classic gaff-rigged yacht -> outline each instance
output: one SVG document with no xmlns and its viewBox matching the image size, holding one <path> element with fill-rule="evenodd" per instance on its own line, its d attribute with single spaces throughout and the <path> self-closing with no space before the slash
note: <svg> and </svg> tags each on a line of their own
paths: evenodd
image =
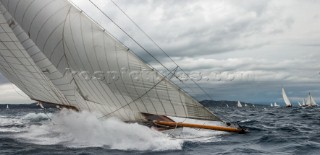
<svg viewBox="0 0 320 155">
<path fill-rule="evenodd" d="M 109 18 L 107 13 L 102 11 L 94 2 L 88 1 L 89 5 L 98 13 L 111 23 L 107 26 L 103 26 L 75 4 L 67 0 L 40 0 L 36 1 L 22 0 L 0 0 L 0 28 L 1 32 L 0 39 L 1 50 L 0 57 L 0 70 L 6 77 L 32 99 L 37 101 L 55 104 L 61 107 L 78 111 L 85 110 L 99 112 L 101 119 L 112 117 L 116 117 L 128 122 L 139 122 L 161 128 L 168 129 L 179 127 L 187 127 L 243 133 L 244 129 L 238 126 L 223 122 L 220 118 L 197 101 L 170 80 L 175 74 L 176 70 L 181 69 L 178 65 L 173 70 L 163 66 L 160 61 L 153 57 L 155 61 L 161 64 L 168 74 L 161 74 L 149 64 L 147 64 L 122 42 L 108 30 L 113 28 L 126 35 L 126 38 L 132 39 L 143 52 L 150 54 L 148 50 L 136 42 L 116 21 Z M 175 121 L 175 118 L 182 118 L 217 122 L 216 125 Z M 112 71 L 124 73 L 116 78 L 106 78 L 106 74 Z M 129 75 L 127 71 L 138 73 L 138 78 Z M 146 76 L 142 76 L 141 70 L 153 73 Z M 95 75 L 90 77 L 83 76 L 82 71 Z"/>
</svg>

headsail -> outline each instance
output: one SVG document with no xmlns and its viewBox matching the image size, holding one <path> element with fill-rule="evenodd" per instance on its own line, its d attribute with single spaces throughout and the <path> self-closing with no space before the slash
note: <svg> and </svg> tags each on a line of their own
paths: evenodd
<svg viewBox="0 0 320 155">
<path fill-rule="evenodd" d="M 286 105 L 286 107 L 291 107 L 292 105 L 288 97 L 287 96 L 285 91 L 283 87 L 282 89 L 282 96 Z"/>
<path fill-rule="evenodd" d="M 17 47 L 7 46 L 4 49 L 10 52 L 1 52 L 2 61 L 6 67 L 1 69 L 5 76 L 15 84 L 31 98 L 36 100 L 71 106 L 75 107 L 80 110 L 98 111 L 102 113 L 102 117 L 116 116 L 124 120 L 139 120 L 144 118 L 139 113 L 144 113 L 211 120 L 221 120 L 177 86 L 170 82 L 169 77 L 173 75 L 174 70 L 167 75 L 161 75 L 152 68 L 137 57 L 126 47 L 88 17 L 83 11 L 79 10 L 66 0 L 38 0 L 34 1 L 26 0 L 21 1 L 15 0 L 1 0 L 3 12 L 5 16 L 2 21 L 4 27 L 8 28 L 8 33 L 12 36 Z M 147 71 L 149 76 L 142 76 L 142 71 Z M 14 56 L 14 60 L 9 60 L 9 56 Z M 12 67 L 17 61 L 19 66 Z M 18 48 L 19 54 L 13 52 Z M 1 36 L 2 40 L 9 38 Z M 86 76 L 84 76 L 83 71 L 85 70 Z M 7 42 L 1 40 L 3 44 Z M 28 71 L 26 74 L 22 71 Z"/>
</svg>

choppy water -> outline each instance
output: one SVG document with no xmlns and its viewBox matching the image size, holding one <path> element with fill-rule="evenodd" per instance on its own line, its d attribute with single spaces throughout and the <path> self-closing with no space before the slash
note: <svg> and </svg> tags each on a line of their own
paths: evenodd
<svg viewBox="0 0 320 155">
<path fill-rule="evenodd" d="M 99 120 L 92 114 L 86 112 L 80 113 L 52 111 L 47 113 L 39 109 L 0 109 L 0 154 L 91 154 L 179 154 L 268 154 L 320 154 L 320 108 L 307 109 L 293 108 L 270 108 L 264 109 L 263 107 L 249 108 L 227 108 L 217 107 L 215 111 L 224 116 L 231 121 L 239 121 L 239 124 L 248 128 L 250 132 L 246 134 L 232 134 L 221 132 L 215 132 L 187 130 L 188 134 L 184 137 L 176 139 L 143 126 L 136 124 L 127 124 L 115 119 Z"/>
</svg>

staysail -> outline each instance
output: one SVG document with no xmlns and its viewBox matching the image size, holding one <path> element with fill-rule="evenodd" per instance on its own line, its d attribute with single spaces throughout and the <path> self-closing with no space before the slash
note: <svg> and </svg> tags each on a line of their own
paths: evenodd
<svg viewBox="0 0 320 155">
<path fill-rule="evenodd" d="M 282 96 L 286 105 L 286 107 L 292 107 L 292 105 L 288 97 L 287 96 L 285 91 L 283 87 L 282 89 Z"/>
<path fill-rule="evenodd" d="M 168 79 L 174 75 L 174 69 L 168 75 L 161 75 L 140 59 L 129 49 L 116 39 L 103 28 L 98 25 L 82 11 L 65 0 L 1 0 L 1 26 L 3 30 L 1 34 L 1 48 L 7 52 L 1 52 L 1 70 L 8 79 L 15 84 L 31 98 L 35 100 L 70 106 L 74 107 L 79 110 L 100 111 L 102 117 L 116 116 L 126 121 L 135 121 L 143 119 L 141 113 L 211 120 L 221 120 Z M 146 72 L 149 76 L 144 76 L 141 72 Z"/>
</svg>

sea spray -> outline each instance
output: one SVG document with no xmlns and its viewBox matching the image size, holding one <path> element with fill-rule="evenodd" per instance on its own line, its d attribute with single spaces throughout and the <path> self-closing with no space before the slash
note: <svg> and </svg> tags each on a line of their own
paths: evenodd
<svg viewBox="0 0 320 155">
<path fill-rule="evenodd" d="M 85 111 L 81 112 L 75 112 L 67 110 L 63 110 L 51 116 L 52 121 L 48 121 L 40 125 L 31 125 L 26 132 L 16 135 L 16 137 L 22 140 L 42 145 L 63 145 L 67 147 L 105 147 L 120 150 L 155 150 L 159 151 L 164 150 L 178 150 L 182 149 L 183 141 L 171 138 L 167 135 L 136 123 L 125 123 L 115 118 L 103 119 L 98 119 L 96 114 Z"/>
</svg>

